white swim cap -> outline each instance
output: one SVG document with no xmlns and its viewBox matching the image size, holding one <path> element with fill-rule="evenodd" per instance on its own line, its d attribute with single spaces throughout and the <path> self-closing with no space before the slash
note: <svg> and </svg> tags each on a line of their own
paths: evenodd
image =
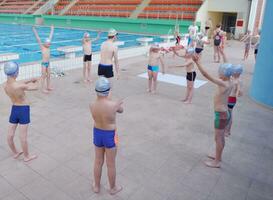
<svg viewBox="0 0 273 200">
<path fill-rule="evenodd" d="M 225 77 L 229 77 L 232 76 L 233 72 L 233 69 L 232 64 L 228 63 L 223 63 L 225 64 L 222 64 L 219 66 L 218 73 L 225 76 Z"/>
<path fill-rule="evenodd" d="M 91 35 L 87 32 L 84 33 L 84 38 L 89 38 L 90 36 Z"/>
<path fill-rule="evenodd" d="M 48 38 L 47 37 L 44 41 L 45 44 L 47 44 L 51 43 L 51 40 Z"/>
<path fill-rule="evenodd" d="M 4 64 L 4 73 L 8 76 L 17 76 L 19 71 L 19 65 L 15 62 L 8 62 Z"/>
<path fill-rule="evenodd" d="M 191 47 L 186 50 L 187 54 L 194 54 L 195 50 L 193 47 Z"/>
<path fill-rule="evenodd" d="M 96 82 L 95 88 L 95 92 L 96 91 L 98 96 L 108 96 L 109 93 L 111 88 L 110 83 L 108 79 L 102 76 L 100 77 L 99 78 Z"/>
<path fill-rule="evenodd" d="M 116 36 L 118 34 L 116 30 L 112 28 L 110 30 L 109 28 L 108 35 L 109 36 Z"/>
<path fill-rule="evenodd" d="M 233 65 L 233 74 L 242 74 L 243 70 L 243 66 L 239 64 L 237 65 Z"/>
</svg>

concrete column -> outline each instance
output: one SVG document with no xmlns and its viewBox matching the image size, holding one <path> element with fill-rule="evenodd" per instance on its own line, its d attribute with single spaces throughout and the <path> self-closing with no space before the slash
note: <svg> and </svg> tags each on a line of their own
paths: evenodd
<svg viewBox="0 0 273 200">
<path fill-rule="evenodd" d="M 273 30 L 272 26 L 273 16 L 272 11 L 273 5 L 273 1 L 269 0 L 266 2 L 264 16 L 264 21 L 263 21 L 261 37 L 258 55 L 252 82 L 250 93 L 251 98 L 256 101 L 269 107 L 273 108 L 273 80 L 272 75 L 273 77 L 273 44 L 272 40 Z"/>
</svg>

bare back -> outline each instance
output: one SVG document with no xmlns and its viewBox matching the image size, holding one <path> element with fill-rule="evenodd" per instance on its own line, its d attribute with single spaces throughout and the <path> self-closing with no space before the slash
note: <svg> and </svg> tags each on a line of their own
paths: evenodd
<svg viewBox="0 0 273 200">
<path fill-rule="evenodd" d="M 25 91 L 21 83 L 11 81 L 7 81 L 4 87 L 5 92 L 9 97 L 13 105 L 27 105 L 29 104 L 27 100 L 26 99 Z"/>
<path fill-rule="evenodd" d="M 230 82 L 232 81 L 226 81 L 225 86 L 218 86 L 218 90 L 215 95 L 214 98 L 214 110 L 220 112 L 224 112 L 228 110 L 227 106 L 228 102 L 228 98 L 232 90 L 233 86 L 234 85 Z"/>
<path fill-rule="evenodd" d="M 90 39 L 83 39 L 82 42 L 83 49 L 84 55 L 91 55 L 92 53 L 92 47 L 91 49 L 92 44 Z"/>
<path fill-rule="evenodd" d="M 115 52 L 117 52 L 118 49 L 117 46 L 114 44 L 115 43 L 109 40 L 108 40 L 104 42 L 103 42 L 101 46 L 101 55 L 100 64 L 111 65 L 113 64 L 113 60 Z"/>
<path fill-rule="evenodd" d="M 150 51 L 148 63 L 150 66 L 159 66 L 159 64 L 161 56 L 160 52 L 156 52 L 158 53 L 151 51 Z"/>
<path fill-rule="evenodd" d="M 94 126 L 97 128 L 105 130 L 115 130 L 116 128 L 116 115 L 118 108 L 118 106 L 117 102 L 115 102 L 106 98 L 104 99 L 97 99 L 94 103 L 90 105 L 90 109 L 92 116 L 94 120 Z"/>
</svg>

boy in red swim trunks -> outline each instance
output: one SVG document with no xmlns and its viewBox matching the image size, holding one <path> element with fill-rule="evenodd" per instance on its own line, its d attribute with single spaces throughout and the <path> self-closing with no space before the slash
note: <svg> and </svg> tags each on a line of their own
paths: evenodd
<svg viewBox="0 0 273 200">
<path fill-rule="evenodd" d="M 100 190 L 100 184 L 103 162 L 104 164 L 104 158 L 106 155 L 106 159 L 108 174 L 108 178 L 110 187 L 109 194 L 113 195 L 121 191 L 122 187 L 116 185 L 116 169 L 115 160 L 117 152 L 116 118 L 116 113 L 123 113 L 122 101 L 114 101 L 109 98 L 109 94 L 111 89 L 109 80 L 104 77 L 100 77 L 96 83 L 95 89 L 97 93 L 97 98 L 95 102 L 90 105 L 90 110 L 94 121 L 93 138 L 93 142 L 95 146 L 94 178 L 93 191 L 98 194 Z"/>
<path fill-rule="evenodd" d="M 240 75 L 241 75 L 243 71 L 243 67 L 240 65 L 235 65 L 233 66 L 233 70 L 232 81 L 234 86 L 233 87 L 230 95 L 228 98 L 228 106 L 230 114 L 230 120 L 228 125 L 226 128 L 225 136 L 227 137 L 230 136 L 231 132 L 232 120 L 232 112 L 235 105 L 238 97 L 241 96 L 241 88 Z"/>
</svg>

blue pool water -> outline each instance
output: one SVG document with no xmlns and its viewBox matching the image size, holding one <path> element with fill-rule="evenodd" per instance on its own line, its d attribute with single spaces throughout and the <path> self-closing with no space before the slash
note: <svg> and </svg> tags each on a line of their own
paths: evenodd
<svg viewBox="0 0 273 200">
<path fill-rule="evenodd" d="M 0 54 L 5 53 L 18 53 L 21 58 L 17 62 L 22 63 L 37 61 L 41 60 L 41 52 L 38 44 L 34 35 L 32 31 L 32 26 L 26 25 L 4 24 L 0 24 Z M 60 28 L 55 28 L 54 34 L 51 47 L 51 58 L 57 58 L 65 56 L 57 50 L 58 47 L 65 46 L 81 46 L 81 42 L 83 35 L 87 30 L 83 30 Z M 153 37 L 155 42 L 159 42 L 162 40 L 156 36 L 138 35 L 122 33 L 119 33 L 118 38 L 119 41 L 124 41 L 126 45 L 118 47 L 120 48 L 131 47 L 139 45 L 136 39 L 142 37 Z M 100 50 L 100 44 L 107 39 L 107 33 L 102 31 L 100 39 L 92 44 L 93 53 Z M 42 41 L 49 36 L 50 28 L 48 27 L 38 27 L 37 30 Z M 97 32 L 89 31 L 91 39 L 97 37 Z"/>
</svg>

